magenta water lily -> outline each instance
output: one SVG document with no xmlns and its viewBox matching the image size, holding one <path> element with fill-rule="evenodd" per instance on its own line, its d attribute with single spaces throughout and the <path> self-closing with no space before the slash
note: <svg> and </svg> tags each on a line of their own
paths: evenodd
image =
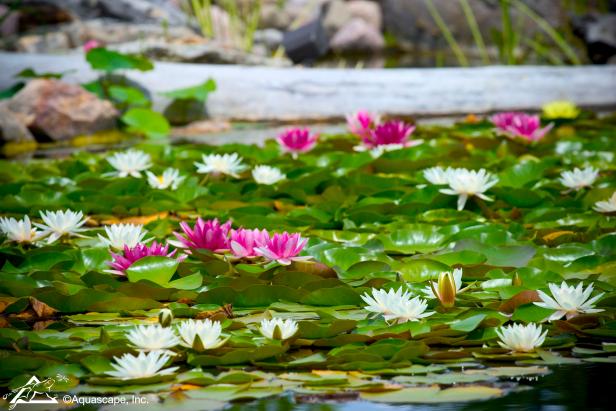
<svg viewBox="0 0 616 411">
<path fill-rule="evenodd" d="M 189 249 L 204 249 L 216 252 L 222 252 L 229 249 L 229 236 L 231 228 L 231 221 L 221 224 L 217 218 L 209 220 L 205 220 L 198 218 L 193 229 L 185 222 L 181 222 L 180 225 L 184 235 L 174 232 L 174 234 L 179 241 L 178 247 Z"/>
<path fill-rule="evenodd" d="M 240 228 L 240 229 L 231 231 L 230 242 L 230 247 L 233 255 L 240 258 L 255 257 L 259 256 L 256 251 L 255 248 L 266 244 L 269 234 L 266 230 L 252 229 L 254 230 Z"/>
<path fill-rule="evenodd" d="M 407 147 L 413 145 L 414 142 L 409 139 L 416 127 L 399 120 L 391 120 L 378 125 L 373 129 L 372 129 L 368 135 L 362 138 L 362 143 L 366 148 L 371 149 L 383 146 Z"/>
<path fill-rule="evenodd" d="M 549 124 L 548 126 L 541 128 L 540 119 L 538 115 L 534 115 L 518 112 L 502 112 L 491 117 L 491 120 L 498 130 L 508 136 L 514 138 L 520 138 L 532 142 L 541 140 L 549 131 L 553 126 L 553 124 Z"/>
<path fill-rule="evenodd" d="M 314 148 L 318 140 L 318 135 L 313 133 L 307 128 L 290 128 L 280 134 L 277 139 L 283 151 L 288 152 L 296 156 L 300 153 L 308 152 Z"/>
<path fill-rule="evenodd" d="M 370 113 L 366 111 L 359 111 L 352 115 L 347 115 L 347 123 L 349 131 L 359 137 L 363 140 L 367 140 L 371 138 L 371 134 L 376 125 L 380 123 L 380 118 L 378 115 Z"/>
<path fill-rule="evenodd" d="M 288 265 L 295 261 L 306 261 L 312 257 L 306 256 L 298 256 L 307 243 L 307 239 L 301 237 L 299 233 L 290 234 L 286 232 L 281 233 L 283 234 L 277 233 L 265 239 L 264 243 L 258 247 L 254 248 L 255 252 L 268 260 L 275 261 L 283 265 Z"/>
<path fill-rule="evenodd" d="M 126 275 L 126 270 L 129 269 L 132 264 L 145 257 L 152 256 L 157 256 L 172 257 L 176 254 L 177 250 L 169 251 L 169 245 L 164 245 L 154 242 L 149 246 L 141 243 L 132 248 L 125 245 L 122 254 L 111 253 L 113 260 L 107 264 L 114 270 L 109 270 L 109 272 L 119 275 Z M 179 262 L 187 256 L 182 256 L 178 257 Z"/>
</svg>

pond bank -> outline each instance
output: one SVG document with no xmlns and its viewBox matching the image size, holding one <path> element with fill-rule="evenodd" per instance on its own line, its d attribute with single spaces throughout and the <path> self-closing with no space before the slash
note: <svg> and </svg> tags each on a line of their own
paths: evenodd
<svg viewBox="0 0 616 411">
<path fill-rule="evenodd" d="M 602 110 L 616 107 L 616 66 L 551 67 L 539 66 L 419 69 L 322 69 L 276 68 L 173 63 L 157 62 L 154 70 L 144 73 L 130 71 L 127 76 L 139 82 L 152 93 L 155 108 L 164 107 L 168 102 L 159 92 L 191 86 L 211 77 L 218 83 L 218 90 L 211 95 L 208 106 L 209 113 L 214 118 L 256 121 L 277 120 L 335 119 L 361 108 L 394 115 L 437 116 L 512 110 L 537 110 L 543 103 L 564 98 L 584 107 Z M 67 55 L 45 55 L 10 53 L 0 53 L 0 88 L 5 88 L 15 83 L 14 75 L 26 68 L 66 73 L 66 80 L 74 82 L 90 81 L 96 77 L 81 54 Z"/>
</svg>

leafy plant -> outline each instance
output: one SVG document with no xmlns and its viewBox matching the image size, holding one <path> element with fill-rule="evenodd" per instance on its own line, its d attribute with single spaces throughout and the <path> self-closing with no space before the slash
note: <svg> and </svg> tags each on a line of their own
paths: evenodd
<svg viewBox="0 0 616 411">
<path fill-rule="evenodd" d="M 170 129 L 170 125 L 164 116 L 148 108 L 131 108 L 121 118 L 122 122 L 128 126 L 128 131 L 145 136 L 152 139 L 157 139 L 166 137 L 169 133 Z"/>
</svg>

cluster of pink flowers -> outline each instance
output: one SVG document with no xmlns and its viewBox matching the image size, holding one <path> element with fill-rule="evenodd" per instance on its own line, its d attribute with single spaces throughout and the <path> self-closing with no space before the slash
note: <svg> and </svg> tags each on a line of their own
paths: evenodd
<svg viewBox="0 0 616 411">
<path fill-rule="evenodd" d="M 363 149 L 371 149 L 388 147 L 397 148 L 409 147 L 417 144 L 420 142 L 411 140 L 410 137 L 415 130 L 415 126 L 406 123 L 398 120 L 392 120 L 381 123 L 379 116 L 364 111 L 360 111 L 355 114 L 347 117 L 347 124 L 350 131 L 361 139 Z"/>
<path fill-rule="evenodd" d="M 111 252 L 112 261 L 107 264 L 113 269 L 108 271 L 118 275 L 126 275 L 126 270 L 130 268 L 133 263 L 145 257 L 152 256 L 162 256 L 171 258 L 176 254 L 177 250 L 169 252 L 169 245 L 164 246 L 154 241 L 150 246 L 141 243 L 131 248 L 125 245 L 122 255 Z M 187 256 L 178 256 L 178 261 L 184 260 Z"/>
<path fill-rule="evenodd" d="M 276 233 L 271 235 L 265 230 L 240 228 L 236 230 L 231 228 L 231 221 L 221 224 L 218 219 L 206 220 L 199 218 L 192 229 L 186 222 L 179 223 L 184 235 L 178 233 L 174 233 L 179 241 L 178 247 L 185 248 L 187 253 L 195 249 L 204 249 L 219 253 L 230 251 L 235 257 L 242 258 L 262 257 L 267 260 L 276 261 L 286 266 L 293 261 L 301 261 L 309 257 L 298 257 L 308 240 L 301 237 L 299 233 L 291 234 L 285 232 L 281 234 Z"/>
<path fill-rule="evenodd" d="M 505 112 L 494 115 L 490 118 L 491 122 L 495 125 L 497 129 L 506 135 L 515 138 L 521 138 L 530 142 L 540 141 L 554 125 L 550 123 L 548 126 L 541 128 L 540 119 L 538 115 L 531 115 L 519 112 Z"/>
<path fill-rule="evenodd" d="M 307 128 L 289 128 L 281 133 L 277 138 L 277 140 L 284 152 L 291 153 L 295 159 L 298 154 L 312 150 L 316 144 L 318 139 L 318 134 L 313 133 Z"/>
<path fill-rule="evenodd" d="M 261 257 L 269 261 L 276 261 L 283 265 L 288 265 L 295 261 L 306 261 L 312 257 L 306 256 L 299 256 L 308 240 L 297 233 L 290 234 L 286 232 L 271 234 L 266 230 L 240 228 L 236 230 L 231 229 L 231 221 L 221 224 L 218 219 L 206 220 L 199 218 L 193 228 L 183 221 L 180 225 L 184 234 L 174 233 L 179 241 L 177 247 L 186 249 L 187 254 L 196 249 L 205 249 L 219 253 L 230 251 L 235 258 L 250 258 Z M 108 271 L 119 275 L 125 275 L 128 268 L 135 262 L 147 256 L 163 256 L 171 258 L 176 254 L 177 250 L 169 252 L 169 245 L 163 246 L 155 242 L 148 246 L 141 243 L 132 248 L 125 246 L 122 254 L 111 253 L 113 260 L 108 263 L 112 269 Z M 178 261 L 185 259 L 187 255 L 178 256 Z"/>
</svg>

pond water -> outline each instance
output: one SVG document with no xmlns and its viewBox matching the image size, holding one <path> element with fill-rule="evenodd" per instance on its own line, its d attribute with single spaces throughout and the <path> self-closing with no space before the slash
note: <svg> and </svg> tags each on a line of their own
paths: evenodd
<svg viewBox="0 0 616 411">
<path fill-rule="evenodd" d="M 284 410 L 313 411 L 430 411 L 434 410 L 445 411 L 487 411 L 540 410 L 551 411 L 604 410 L 613 409 L 613 398 L 611 394 L 616 387 L 616 366 L 609 364 L 591 364 L 589 365 L 565 365 L 550 367 L 551 373 L 533 381 L 521 381 L 524 388 L 500 398 L 478 402 L 464 403 L 405 405 L 377 404 L 365 401 L 326 402 L 302 403 L 297 401 L 290 395 L 233 405 L 226 411 L 280 411 Z"/>
</svg>

